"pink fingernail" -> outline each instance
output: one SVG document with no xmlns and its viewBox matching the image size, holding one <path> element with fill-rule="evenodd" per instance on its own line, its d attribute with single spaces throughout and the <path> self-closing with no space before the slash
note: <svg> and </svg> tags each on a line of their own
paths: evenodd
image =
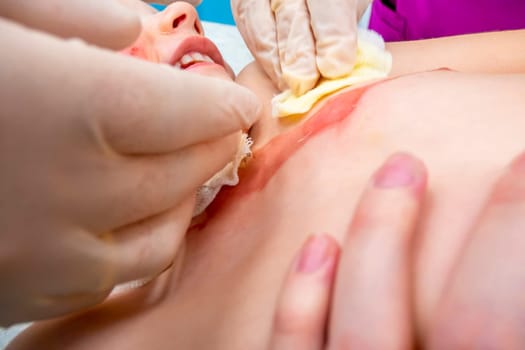
<svg viewBox="0 0 525 350">
<path fill-rule="evenodd" d="M 297 272 L 304 273 L 311 273 L 320 269 L 328 261 L 332 259 L 336 252 L 332 238 L 325 234 L 321 235 L 314 235 L 308 238 L 307 242 L 304 244 L 297 262 L 296 268 Z"/>
<path fill-rule="evenodd" d="M 400 153 L 392 156 L 387 160 L 375 174 L 373 178 L 374 187 L 389 189 L 387 188 L 406 187 L 415 185 L 421 182 L 422 178 L 421 172 L 414 158 L 406 154 Z"/>
</svg>

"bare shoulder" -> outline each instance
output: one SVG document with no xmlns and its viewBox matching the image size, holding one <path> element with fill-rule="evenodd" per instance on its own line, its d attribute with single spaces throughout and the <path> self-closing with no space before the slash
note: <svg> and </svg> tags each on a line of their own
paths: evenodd
<svg viewBox="0 0 525 350">
<path fill-rule="evenodd" d="M 236 79 L 237 83 L 246 87 L 255 93 L 262 101 L 266 101 L 279 92 L 277 88 L 273 84 L 269 78 L 257 62 L 254 61 L 246 66 L 239 74 Z"/>
</svg>

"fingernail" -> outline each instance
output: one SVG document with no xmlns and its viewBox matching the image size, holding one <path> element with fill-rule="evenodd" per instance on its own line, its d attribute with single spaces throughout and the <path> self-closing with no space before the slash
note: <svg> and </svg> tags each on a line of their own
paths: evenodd
<svg viewBox="0 0 525 350">
<path fill-rule="evenodd" d="M 386 188 L 407 187 L 412 186 L 421 181 L 421 172 L 414 158 L 409 155 L 400 153 L 392 156 L 387 160 L 375 174 L 373 178 L 373 183 L 375 187 L 382 188 Z"/>
<path fill-rule="evenodd" d="M 311 273 L 320 269 L 328 261 L 333 257 L 335 251 L 332 238 L 325 234 L 321 235 L 312 235 L 304 245 L 299 256 L 296 267 L 297 272 L 302 273 Z"/>
</svg>

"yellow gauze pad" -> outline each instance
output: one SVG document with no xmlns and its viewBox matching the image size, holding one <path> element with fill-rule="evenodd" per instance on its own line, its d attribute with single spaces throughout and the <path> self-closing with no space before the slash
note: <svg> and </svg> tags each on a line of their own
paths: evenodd
<svg viewBox="0 0 525 350">
<path fill-rule="evenodd" d="M 325 96 L 344 88 L 367 81 L 386 77 L 391 70 L 392 62 L 391 54 L 385 50 L 385 45 L 381 36 L 375 32 L 368 30 L 360 29 L 358 33 L 358 39 L 356 63 L 350 75 L 336 79 L 329 79 L 321 78 L 316 87 L 300 96 L 296 96 L 289 90 L 283 92 L 272 99 L 272 115 L 277 118 L 306 113 L 311 110 L 315 103 Z"/>
</svg>

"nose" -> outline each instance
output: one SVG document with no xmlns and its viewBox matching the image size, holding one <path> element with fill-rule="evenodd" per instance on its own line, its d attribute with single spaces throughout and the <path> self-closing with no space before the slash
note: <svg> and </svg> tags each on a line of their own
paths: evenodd
<svg viewBox="0 0 525 350">
<path fill-rule="evenodd" d="M 170 5 L 161 13 L 162 17 L 161 22 L 161 32 L 166 33 L 171 33 L 185 31 L 193 32 L 196 34 L 203 35 L 203 29 L 196 10 L 193 6 L 188 3 L 180 1 L 182 2 L 176 2 Z"/>
</svg>

